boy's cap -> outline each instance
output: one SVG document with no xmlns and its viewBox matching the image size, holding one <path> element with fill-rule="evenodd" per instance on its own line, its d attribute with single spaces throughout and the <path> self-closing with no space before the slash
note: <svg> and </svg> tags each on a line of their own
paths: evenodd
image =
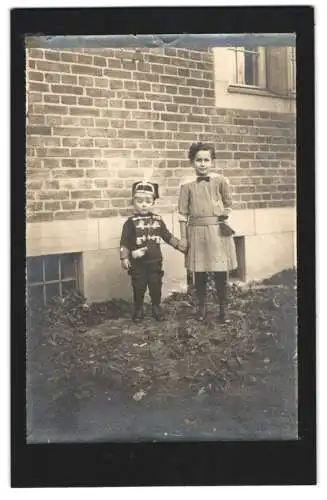
<svg viewBox="0 0 327 500">
<path fill-rule="evenodd" d="M 132 189 L 132 196 L 133 196 L 137 193 L 141 193 L 152 194 L 155 200 L 159 198 L 159 186 L 157 183 L 153 183 L 148 181 L 138 181 L 133 184 Z"/>
</svg>

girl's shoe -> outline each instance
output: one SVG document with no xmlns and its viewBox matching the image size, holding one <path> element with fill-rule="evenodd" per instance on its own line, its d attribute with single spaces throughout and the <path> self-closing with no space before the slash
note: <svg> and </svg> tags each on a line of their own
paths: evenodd
<svg viewBox="0 0 327 500">
<path fill-rule="evenodd" d="M 165 318 L 164 313 L 159 305 L 153 305 L 152 308 L 152 316 L 158 321 L 163 321 Z"/>
</svg>

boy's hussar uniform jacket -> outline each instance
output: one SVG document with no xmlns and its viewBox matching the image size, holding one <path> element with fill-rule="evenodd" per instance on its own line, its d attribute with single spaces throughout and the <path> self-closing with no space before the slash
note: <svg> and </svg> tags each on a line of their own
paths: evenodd
<svg viewBox="0 0 327 500">
<path fill-rule="evenodd" d="M 162 260 L 162 254 L 160 246 L 162 240 L 177 249 L 179 245 L 179 240 L 170 233 L 160 215 L 149 213 L 145 215 L 137 214 L 137 213 L 127 219 L 123 226 L 120 244 L 120 259 L 131 259 L 131 251 L 137 249 L 144 247 L 147 247 L 147 251 L 143 257 L 137 260 L 145 263 L 160 261 Z"/>
</svg>

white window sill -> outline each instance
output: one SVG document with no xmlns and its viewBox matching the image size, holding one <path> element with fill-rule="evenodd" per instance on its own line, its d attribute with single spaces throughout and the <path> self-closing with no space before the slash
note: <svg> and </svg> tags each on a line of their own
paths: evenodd
<svg viewBox="0 0 327 500">
<path fill-rule="evenodd" d="M 264 97 L 274 98 L 287 100 L 294 99 L 295 99 L 295 94 L 292 94 L 288 96 L 281 95 L 273 93 L 265 89 L 257 87 L 252 86 L 242 85 L 230 84 L 228 87 L 228 93 L 234 93 L 252 95 Z"/>
</svg>

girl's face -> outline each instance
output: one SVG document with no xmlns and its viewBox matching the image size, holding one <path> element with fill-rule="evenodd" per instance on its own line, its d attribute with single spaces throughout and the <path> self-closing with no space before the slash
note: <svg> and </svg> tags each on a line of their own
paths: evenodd
<svg viewBox="0 0 327 500">
<path fill-rule="evenodd" d="M 196 154 L 194 159 L 192 163 L 195 169 L 198 176 L 206 176 L 209 172 L 212 166 L 213 162 L 211 155 L 211 152 L 207 150 L 199 150 Z"/>
<path fill-rule="evenodd" d="M 133 199 L 133 204 L 136 211 L 143 215 L 149 212 L 154 203 L 154 199 L 152 195 L 151 194 L 141 193 L 136 193 Z"/>
</svg>

